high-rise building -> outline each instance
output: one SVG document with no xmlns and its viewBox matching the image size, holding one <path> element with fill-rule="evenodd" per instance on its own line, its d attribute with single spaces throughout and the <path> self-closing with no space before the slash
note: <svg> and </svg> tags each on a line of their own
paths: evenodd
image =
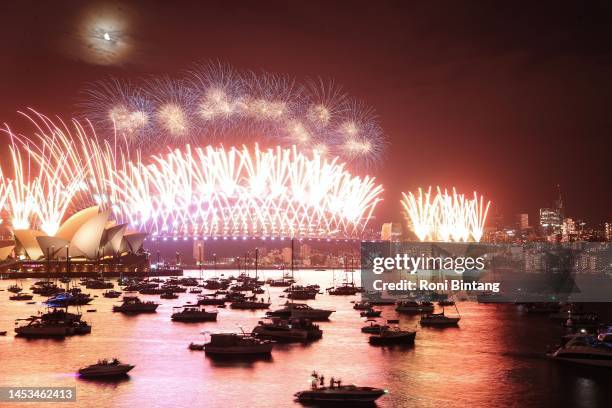
<svg viewBox="0 0 612 408">
<path fill-rule="evenodd" d="M 604 224 L 604 237 L 606 241 L 612 241 L 612 223 L 608 222 L 607 222 L 605 223 Z"/>
<path fill-rule="evenodd" d="M 529 221 L 528 214 L 526 213 L 520 213 L 515 215 L 515 220 L 516 228 L 520 231 L 524 231 L 528 229 L 529 229 Z"/>
<path fill-rule="evenodd" d="M 562 217 L 560 213 L 557 209 L 545 208 L 541 208 L 539 212 L 540 217 L 539 224 L 542 230 L 545 234 L 560 233 L 563 223 Z"/>
<path fill-rule="evenodd" d="M 389 241 L 394 240 L 399 240 L 402 235 L 402 231 L 401 224 L 395 223 L 384 223 L 381 228 L 381 240 L 385 240 Z"/>
</svg>

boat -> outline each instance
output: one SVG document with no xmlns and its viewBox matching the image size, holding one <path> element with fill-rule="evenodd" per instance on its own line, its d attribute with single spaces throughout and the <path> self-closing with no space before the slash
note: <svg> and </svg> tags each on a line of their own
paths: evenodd
<svg viewBox="0 0 612 408">
<path fill-rule="evenodd" d="M 230 304 L 230 308 L 235 309 L 246 309 L 251 310 L 264 309 L 268 309 L 272 303 L 268 302 L 265 302 L 262 298 L 260 302 L 255 299 L 251 300 L 243 299 L 238 300 L 234 301 Z"/>
<path fill-rule="evenodd" d="M 197 305 L 224 305 L 226 301 L 224 298 L 218 298 L 214 295 L 205 295 L 203 296 L 199 296 L 198 299 Z"/>
<path fill-rule="evenodd" d="M 376 334 L 381 332 L 382 331 L 390 329 L 390 326 L 377 323 L 373 321 L 370 321 L 370 324 L 362 327 L 361 332 L 365 333 Z"/>
<path fill-rule="evenodd" d="M 194 342 L 190 343 L 188 347 L 190 351 L 191 350 L 195 350 L 200 351 L 204 350 L 205 345 L 200 343 L 192 343 Z"/>
<path fill-rule="evenodd" d="M 124 376 L 136 366 L 133 365 L 125 364 L 116 359 L 112 359 L 111 361 L 105 360 L 100 360 L 95 364 L 79 369 L 78 372 L 79 376 L 85 378 L 106 378 Z"/>
<path fill-rule="evenodd" d="M 130 296 L 123 296 L 123 304 L 113 306 L 113 312 L 132 313 L 151 313 L 155 312 L 159 304 L 154 302 L 149 301 L 143 302 L 138 297 Z"/>
<path fill-rule="evenodd" d="M 61 309 L 53 309 L 52 311 L 39 315 L 24 319 L 17 319 L 29 322 L 24 325 L 16 327 L 15 330 L 18 336 L 34 338 L 39 337 L 63 337 L 73 335 L 78 335 L 91 333 L 91 326 L 86 322 L 81 320 L 81 315 L 70 313 Z"/>
<path fill-rule="evenodd" d="M 359 302 L 355 302 L 353 306 L 353 309 L 358 310 L 368 310 L 372 308 L 372 306 L 369 302 L 365 301 L 361 301 Z"/>
<path fill-rule="evenodd" d="M 172 292 L 165 292 L 160 295 L 161 300 L 162 299 L 177 299 L 179 296 L 176 294 Z"/>
<path fill-rule="evenodd" d="M 388 329 L 383 329 L 377 334 L 369 337 L 369 343 L 372 345 L 381 345 L 404 344 L 414 344 L 415 337 L 416 335 L 416 331 L 409 331 L 401 330 L 398 328 L 390 328 Z"/>
<path fill-rule="evenodd" d="M 355 286 L 354 284 L 350 283 L 344 283 L 343 285 L 333 288 L 328 288 L 328 295 L 343 296 L 351 296 L 361 292 L 361 289 Z"/>
<path fill-rule="evenodd" d="M 328 320 L 329 316 L 335 311 L 332 310 L 316 309 L 302 303 L 293 303 L 287 302 L 284 308 L 273 311 L 267 312 L 267 316 L 272 317 L 297 318 L 305 318 L 314 321 Z"/>
<path fill-rule="evenodd" d="M 282 342 L 304 342 L 316 340 L 322 338 L 322 331 L 319 326 L 314 324 L 308 319 L 293 319 L 271 318 L 268 322 L 260 321 L 257 326 L 253 329 L 252 334 L 257 337 Z"/>
<path fill-rule="evenodd" d="M 403 301 L 399 301 L 395 309 L 399 313 L 413 314 L 426 313 L 432 313 L 434 310 L 434 305 L 430 302 L 419 302 L 411 300 L 407 300 Z"/>
<path fill-rule="evenodd" d="M 0 331 L 0 336 L 5 336 L 7 333 L 7 331 Z"/>
<path fill-rule="evenodd" d="M 455 302 L 451 300 L 441 300 L 437 302 L 438 306 L 444 307 L 445 306 L 454 306 L 455 304 Z"/>
<path fill-rule="evenodd" d="M 574 335 L 568 336 L 565 343 L 552 352 L 546 355 L 550 358 L 560 361 L 586 365 L 612 368 L 612 342 L 607 341 L 603 341 L 599 338 L 595 336 L 583 334 Z"/>
<path fill-rule="evenodd" d="M 23 289 L 19 286 L 15 284 L 16 285 L 12 285 L 7 288 L 7 291 L 14 293 L 18 293 L 22 291 Z"/>
<path fill-rule="evenodd" d="M 85 294 L 81 293 L 79 289 L 73 289 L 72 291 L 59 293 L 50 298 L 46 301 L 44 303 L 54 307 L 64 307 L 76 305 L 85 305 L 90 303 L 93 299 L 89 294 Z"/>
<path fill-rule="evenodd" d="M 33 295 L 26 293 L 22 293 L 24 292 L 20 293 L 16 293 L 16 294 L 9 297 L 10 300 L 20 301 L 29 300 L 33 299 Z"/>
<path fill-rule="evenodd" d="M 110 289 L 114 288 L 114 284 L 112 282 L 106 281 L 103 279 L 87 279 L 84 284 L 87 289 Z"/>
<path fill-rule="evenodd" d="M 183 306 L 173 308 L 173 313 L 171 316 L 171 321 L 188 322 L 195 322 L 212 321 L 216 321 L 218 312 L 216 311 L 208 311 L 201 307 L 197 306 Z"/>
<path fill-rule="evenodd" d="M 188 292 L 191 293 L 197 294 L 201 294 L 202 293 L 202 289 L 195 287 L 191 287 L 193 288 L 190 288 Z"/>
<path fill-rule="evenodd" d="M 122 292 L 116 291 L 114 290 L 104 291 L 103 296 L 106 298 L 117 298 L 121 296 Z"/>
<path fill-rule="evenodd" d="M 31 289 L 34 294 L 38 294 L 42 296 L 52 296 L 56 294 L 64 292 L 64 290 L 51 282 L 47 281 L 36 282 L 31 288 Z"/>
<path fill-rule="evenodd" d="M 526 303 L 523 305 L 524 309 L 527 313 L 534 314 L 552 314 L 560 312 L 561 307 L 560 303 L 556 302 L 533 302 L 531 303 Z"/>
<path fill-rule="evenodd" d="M 369 317 L 367 318 L 374 317 L 380 317 L 382 312 L 381 310 L 377 310 L 370 308 L 370 309 L 363 311 L 360 314 L 361 317 Z"/>
<path fill-rule="evenodd" d="M 223 357 L 240 356 L 249 356 L 270 355 L 274 344 L 268 340 L 259 339 L 248 334 L 224 333 L 218 333 L 216 334 L 211 334 L 211 341 L 205 344 L 204 349 L 206 355 Z"/>
<path fill-rule="evenodd" d="M 311 376 L 311 389 L 298 392 L 294 395 L 299 402 L 310 404 L 316 403 L 321 404 L 341 404 L 344 406 L 348 406 L 360 404 L 372 404 L 379 398 L 385 394 L 385 390 L 379 388 L 358 386 L 350 384 L 344 386 L 340 380 L 330 379 L 329 386 L 325 386 L 325 377 L 314 372 Z"/>
<path fill-rule="evenodd" d="M 272 287 L 287 287 L 291 286 L 294 282 L 294 280 L 290 278 L 284 278 L 282 279 L 270 280 L 266 282 Z"/>
<path fill-rule="evenodd" d="M 318 294 L 319 288 L 318 286 L 310 286 L 293 285 L 285 290 L 287 293 L 287 298 L 297 300 L 310 300 L 315 299 L 317 294 Z"/>
<path fill-rule="evenodd" d="M 421 326 L 433 326 L 437 327 L 452 326 L 457 326 L 460 320 L 460 316 L 452 317 L 445 316 L 444 311 L 440 313 L 434 313 L 423 315 L 420 320 Z"/>
</svg>

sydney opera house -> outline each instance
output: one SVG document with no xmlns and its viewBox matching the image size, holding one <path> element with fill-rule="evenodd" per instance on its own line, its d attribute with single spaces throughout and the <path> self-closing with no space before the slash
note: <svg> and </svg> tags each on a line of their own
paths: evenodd
<svg viewBox="0 0 612 408">
<path fill-rule="evenodd" d="M 130 230 L 126 224 L 119 224 L 111 219 L 111 210 L 101 210 L 97 205 L 82 210 L 72 215 L 64 222 L 52 237 L 39 230 L 29 229 L 13 229 L 14 243 L 0 247 L 0 260 L 3 269 L 11 269 L 19 271 L 48 270 L 52 273 L 79 272 L 144 272 L 148 267 L 142 245 L 147 234 Z"/>
</svg>

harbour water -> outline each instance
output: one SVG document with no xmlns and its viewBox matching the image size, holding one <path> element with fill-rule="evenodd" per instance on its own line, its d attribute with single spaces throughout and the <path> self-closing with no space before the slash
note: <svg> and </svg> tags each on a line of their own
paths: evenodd
<svg viewBox="0 0 612 408">
<path fill-rule="evenodd" d="M 35 305 L 9 300 L 6 290 L 15 280 L 0 282 L 0 329 L 9 332 L 0 341 L 0 386 L 76 386 L 78 406 L 97 407 L 299 407 L 292 394 L 309 387 L 310 375 L 313 370 L 348 383 L 381 387 L 389 392 L 377 401 L 379 407 L 418 407 L 563 406 L 586 407 L 611 406 L 610 370 L 563 365 L 545 358 L 546 347 L 556 344 L 564 331 L 559 324 L 542 315 L 527 315 L 518 306 L 459 302 L 458 307 L 462 317 L 459 327 L 442 329 L 418 327 L 418 316 L 399 316 L 401 328 L 418 330 L 414 347 L 379 348 L 368 345 L 368 335 L 359 332 L 364 320 L 352 307 L 351 300 L 358 300 L 359 296 L 343 296 L 317 295 L 316 300 L 305 301 L 310 305 L 335 310 L 328 322 L 320 322 L 324 338 L 308 345 L 275 345 L 271 358 L 249 361 L 219 361 L 208 358 L 200 351 L 190 351 L 187 347 L 190 342 L 204 342 L 203 332 L 229 332 L 250 331 L 264 315 L 264 311 L 220 309 L 217 322 L 181 323 L 170 321 L 172 307 L 195 301 L 197 294 L 182 293 L 176 300 L 160 300 L 158 295 L 138 295 L 142 300 L 154 300 L 161 303 L 155 314 L 128 316 L 111 312 L 112 306 L 119 301 L 102 297 L 103 290 L 82 288 L 84 292 L 99 296 L 91 304 L 82 308 L 83 318 L 93 325 L 92 334 L 69 337 L 63 340 L 40 339 L 32 340 L 14 337 L 15 319 L 28 317 L 43 309 L 40 296 L 34 296 Z M 104 357 L 115 357 L 136 366 L 125 379 L 105 382 L 79 379 L 75 374 L 79 367 L 91 364 Z M 332 286 L 333 271 L 309 271 L 296 271 L 296 280 L 302 284 L 319 284 L 322 289 Z M 274 309 L 286 301 L 281 295 L 283 288 L 271 288 L 262 297 L 270 296 Z M 382 306 L 383 318 L 398 318 L 392 306 Z M 25 279 L 18 282 L 27 293 L 34 280 Z M 265 278 L 279 278 L 281 273 L 265 271 Z M 55 407 L 75 407 L 74 403 L 54 404 Z M 18 407 L 37 406 L 41 404 L 18 403 Z M 197 278 L 200 272 L 192 271 L 185 274 Z M 238 275 L 237 271 L 223 271 L 227 275 Z"/>
</svg>

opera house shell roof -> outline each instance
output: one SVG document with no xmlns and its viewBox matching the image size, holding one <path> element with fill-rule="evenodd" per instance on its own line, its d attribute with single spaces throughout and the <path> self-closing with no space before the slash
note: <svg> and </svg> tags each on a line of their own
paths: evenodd
<svg viewBox="0 0 612 408">
<path fill-rule="evenodd" d="M 31 260 L 50 259 L 55 259 L 66 256 L 66 250 L 71 258 L 97 259 L 108 256 L 116 256 L 126 253 L 139 251 L 147 234 L 129 230 L 126 224 L 117 224 L 109 219 L 111 214 L 110 210 L 101 211 L 97 205 L 82 210 L 69 217 L 60 227 L 54 236 L 47 236 L 41 231 L 29 229 L 25 230 L 14 230 L 15 245 L 0 247 L 0 261 L 4 260 L 14 252 L 19 257 L 24 257 Z"/>
</svg>

